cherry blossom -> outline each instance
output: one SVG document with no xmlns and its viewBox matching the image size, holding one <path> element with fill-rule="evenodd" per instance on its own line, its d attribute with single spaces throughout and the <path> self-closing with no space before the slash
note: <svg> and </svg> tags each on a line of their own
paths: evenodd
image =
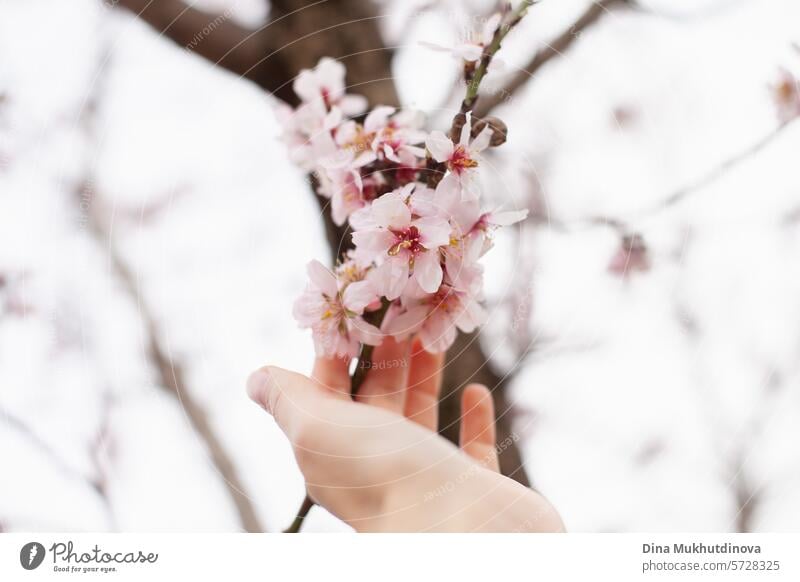
<svg viewBox="0 0 800 582">
<path fill-rule="evenodd" d="M 435 294 L 416 293 L 417 297 L 406 301 L 405 305 L 396 307 L 393 313 L 389 314 L 382 329 L 386 334 L 399 339 L 404 339 L 414 334 L 418 335 L 425 350 L 432 353 L 445 352 L 455 340 L 457 329 L 469 334 L 486 321 L 487 313 L 480 304 L 474 292 L 458 290 L 444 284 Z"/>
<path fill-rule="evenodd" d="M 442 283 L 443 275 L 438 247 L 449 244 L 451 228 L 447 220 L 436 216 L 420 217 L 413 214 L 409 205 L 409 199 L 416 186 L 412 184 L 382 196 L 354 216 L 351 222 L 355 230 L 353 236 L 357 256 L 368 258 L 380 265 L 373 272 L 371 280 L 380 293 L 392 301 L 401 295 L 410 279 L 417 282 L 422 289 L 429 293 L 435 293 Z"/>
<path fill-rule="evenodd" d="M 387 333 L 400 339 L 418 333 L 427 351 L 443 352 L 452 344 L 459 330 L 467 334 L 483 323 L 487 315 L 481 306 L 483 282 L 482 256 L 492 247 L 493 231 L 524 219 L 528 211 L 486 211 L 481 208 L 479 172 L 481 152 L 492 145 L 493 127 L 487 122 L 474 139 L 471 114 L 467 112 L 458 143 L 454 143 L 441 132 L 428 133 L 423 129 L 424 119 L 419 113 L 385 106 L 374 107 L 362 120 L 347 118 L 364 112 L 364 103 L 345 94 L 345 69 L 332 59 L 323 59 L 314 70 L 301 73 L 294 87 L 302 104 L 296 108 L 281 108 L 278 113 L 293 162 L 317 177 L 319 195 L 330 199 L 330 216 L 337 225 L 351 228 L 353 247 L 332 272 L 315 260 L 308 266 L 309 284 L 292 310 L 301 327 L 311 329 L 317 354 L 328 357 L 355 357 L 364 346 L 378 346 Z M 431 179 L 430 168 L 446 173 L 438 183 Z"/>
<path fill-rule="evenodd" d="M 316 352 L 320 355 L 328 357 L 352 357 L 358 354 L 361 344 L 378 345 L 382 340 L 382 335 L 379 329 L 365 321 L 362 316 L 365 309 L 377 299 L 377 294 L 369 281 L 361 280 L 345 283 L 342 287 L 334 274 L 317 261 L 312 261 L 307 268 L 310 282 L 306 290 L 294 304 L 293 315 L 302 328 L 312 328 Z"/>
<path fill-rule="evenodd" d="M 303 70 L 294 81 L 293 88 L 295 92 L 305 105 L 327 112 L 337 107 L 344 115 L 351 116 L 359 115 L 367 109 L 367 101 L 363 96 L 345 94 L 345 81 L 346 71 L 345 66 L 333 59 L 324 56 L 320 61 L 316 68 L 312 70 Z"/>
<path fill-rule="evenodd" d="M 466 124 L 462 128 L 459 142 L 455 143 L 441 131 L 433 131 L 426 141 L 426 147 L 436 161 L 446 164 L 448 172 L 438 185 L 437 192 L 447 199 L 451 199 L 457 194 L 461 194 L 461 200 L 467 201 L 477 199 L 480 194 L 477 169 L 480 161 L 479 154 L 490 146 L 493 130 L 487 125 L 476 138 L 471 138 L 472 124 L 471 114 L 467 113 Z"/>
</svg>

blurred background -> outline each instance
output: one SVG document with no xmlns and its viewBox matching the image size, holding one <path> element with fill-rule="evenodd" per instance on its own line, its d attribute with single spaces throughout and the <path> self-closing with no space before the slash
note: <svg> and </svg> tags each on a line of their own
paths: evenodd
<svg viewBox="0 0 800 582">
<path fill-rule="evenodd" d="M 800 187 L 799 143 L 800 4 L 793 0 L 616 0 L 545 0 L 535 6 L 501 51 L 505 67 L 491 75 L 483 102 L 510 127 L 509 142 L 491 156 L 487 184 L 492 204 L 532 209 L 529 221 L 496 237 L 497 249 L 486 257 L 489 325 L 450 361 L 449 391 L 457 391 L 465 376 L 490 373 L 515 477 L 529 481 L 555 504 L 572 531 L 796 531 L 800 526 Z M 306 55 L 291 43 L 321 23 L 292 12 L 292 0 L 119 0 L 0 0 L 0 531 L 278 531 L 288 525 L 305 491 L 284 437 L 243 392 L 247 373 L 266 362 L 307 372 L 313 357 L 311 339 L 291 318 L 291 304 L 305 284 L 305 263 L 330 258 L 329 237 L 305 175 L 289 163 L 273 109 Z M 329 1 L 321 4 L 342 16 L 325 50 L 356 72 L 351 91 L 380 99 L 389 77 L 402 104 L 426 112 L 431 128 L 447 127 L 462 94 L 457 61 L 419 45 L 420 40 L 453 45 L 493 9 L 491 1 Z M 305 527 L 311 532 L 349 529 L 317 507 Z M 373 32 L 385 48 L 380 53 L 357 50 Z M 367 9 L 375 18 L 350 18 Z"/>
</svg>

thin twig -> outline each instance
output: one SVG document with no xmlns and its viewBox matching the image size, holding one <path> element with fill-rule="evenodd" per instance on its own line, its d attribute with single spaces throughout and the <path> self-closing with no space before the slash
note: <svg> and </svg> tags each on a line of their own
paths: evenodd
<svg viewBox="0 0 800 582">
<path fill-rule="evenodd" d="M 608 227 L 622 233 L 630 231 L 632 223 L 657 215 L 663 211 L 676 206 L 719 180 L 732 170 L 738 167 L 769 146 L 800 116 L 782 122 L 771 131 L 754 143 L 726 159 L 696 180 L 676 190 L 657 202 L 625 217 L 616 218 L 598 215 L 587 217 L 572 221 L 563 221 L 556 219 L 551 219 L 546 223 L 551 229 L 565 232 L 580 231 L 595 227 Z"/>
<path fill-rule="evenodd" d="M 201 438 L 207 447 L 211 461 L 223 481 L 234 504 L 242 526 L 245 532 L 259 532 L 263 531 L 251 501 L 245 491 L 232 460 L 211 425 L 205 410 L 194 398 L 187 389 L 182 368 L 168 356 L 168 349 L 161 343 L 157 325 L 149 307 L 142 296 L 138 282 L 117 249 L 110 234 L 110 227 L 106 221 L 102 219 L 99 211 L 91 212 L 89 223 L 93 234 L 106 248 L 113 271 L 122 283 L 127 293 L 136 304 L 148 338 L 148 355 L 160 378 L 159 384 L 169 393 L 176 397 L 195 431 Z"/>
<path fill-rule="evenodd" d="M 468 75 L 466 93 L 460 108 L 462 114 L 473 110 L 478 99 L 480 86 L 486 75 L 495 55 L 500 49 L 505 38 L 511 31 L 524 17 L 530 7 L 534 4 L 534 0 L 522 0 L 519 6 L 513 11 L 508 19 L 503 21 L 495 32 L 491 42 L 485 49 L 481 58 L 474 70 Z"/>
<path fill-rule="evenodd" d="M 213 429 L 203 408 L 192 396 L 187 389 L 182 370 L 168 355 L 168 349 L 161 343 L 159 331 L 151 309 L 141 294 L 139 282 L 126 263 L 114 242 L 112 234 L 113 213 L 103 208 L 100 199 L 96 197 L 90 178 L 78 189 L 76 200 L 83 205 L 88 201 L 89 207 L 86 224 L 90 232 L 100 245 L 105 247 L 112 271 L 121 282 L 126 292 L 137 306 L 146 333 L 148 356 L 160 378 L 159 385 L 177 398 L 195 431 L 205 443 L 212 463 L 223 480 L 239 517 L 242 528 L 248 532 L 263 532 L 254 507 L 245 491 L 231 458 Z M 81 114 L 84 131 L 93 143 L 98 143 L 93 117 L 102 91 L 102 78 L 95 80 L 95 88 L 88 98 Z M 101 61 L 98 77 L 109 67 L 110 50 L 106 50 Z M 87 166 L 87 174 L 91 176 L 95 172 L 90 162 Z"/>
<path fill-rule="evenodd" d="M 509 101 L 515 93 L 521 89 L 535 74 L 539 70 L 552 59 L 563 54 L 587 29 L 600 20 L 612 5 L 627 3 L 627 0 L 598 0 L 590 5 L 584 13 L 570 26 L 557 37 L 538 51 L 524 67 L 520 70 L 500 89 L 491 95 L 483 96 L 481 102 L 475 110 L 476 117 L 483 118 L 498 106 Z"/>
</svg>

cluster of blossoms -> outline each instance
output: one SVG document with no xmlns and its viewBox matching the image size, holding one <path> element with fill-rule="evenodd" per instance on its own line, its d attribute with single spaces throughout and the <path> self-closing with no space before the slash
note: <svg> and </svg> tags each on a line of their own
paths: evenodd
<svg viewBox="0 0 800 582">
<path fill-rule="evenodd" d="M 345 94 L 345 67 L 331 59 L 323 59 L 314 70 L 302 72 L 293 86 L 302 103 L 295 110 L 286 106 L 280 115 L 293 161 L 316 176 L 319 193 L 330 200 L 331 215 L 336 225 L 350 224 L 353 247 L 332 271 L 315 260 L 307 266 L 310 281 L 304 294 L 295 302 L 294 314 L 301 326 L 312 330 L 317 354 L 329 357 L 355 357 L 363 345 L 377 346 L 388 335 L 400 340 L 418 334 L 426 351 L 444 352 L 456 338 L 457 330 L 470 333 L 487 318 L 482 305 L 483 270 L 478 261 L 492 245 L 492 230 L 524 219 L 528 211 L 488 212 L 481 208 L 479 173 L 482 152 L 492 145 L 495 128 L 486 123 L 472 123 L 469 113 L 461 118 L 463 125 L 454 140 L 441 132 L 426 133 L 423 128 L 424 119 L 418 113 L 380 106 L 367 113 L 367 105 L 362 98 Z"/>
</svg>

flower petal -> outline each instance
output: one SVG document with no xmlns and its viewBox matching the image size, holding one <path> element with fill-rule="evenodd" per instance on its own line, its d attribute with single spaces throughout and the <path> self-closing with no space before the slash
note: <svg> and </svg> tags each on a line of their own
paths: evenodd
<svg viewBox="0 0 800 582">
<path fill-rule="evenodd" d="M 464 148 L 468 148 L 472 129 L 472 112 L 468 111 L 466 114 L 466 121 L 461 130 L 460 139 L 459 144 L 463 146 Z"/>
<path fill-rule="evenodd" d="M 483 47 L 473 44 L 465 43 L 454 47 L 452 52 L 456 57 L 469 62 L 474 62 L 481 59 L 483 52 Z"/>
<path fill-rule="evenodd" d="M 488 124 L 476 138 L 471 141 L 469 149 L 472 154 L 477 154 L 487 149 L 490 145 L 493 134 L 493 130 Z"/>
<path fill-rule="evenodd" d="M 384 195 L 374 201 L 371 207 L 374 220 L 381 226 L 392 228 L 403 228 L 407 226 L 411 219 L 411 214 L 410 210 L 405 202 L 403 194 L 397 190 Z"/>
<path fill-rule="evenodd" d="M 387 124 L 389 117 L 395 113 L 396 109 L 390 106 L 378 106 L 369 113 L 364 122 L 364 130 L 369 133 L 372 133 L 383 127 Z"/>
<path fill-rule="evenodd" d="M 491 212 L 487 217 L 487 221 L 491 224 L 497 226 L 508 226 L 524 220 L 526 219 L 529 213 L 529 209 L 525 209 L 521 210 L 515 211 Z"/>
<path fill-rule="evenodd" d="M 391 258 L 376 269 L 371 272 L 369 280 L 374 284 L 379 293 L 391 301 L 397 299 L 403 292 L 408 282 L 409 274 L 409 268 L 407 260 L 399 258 Z"/>
<path fill-rule="evenodd" d="M 313 260 L 307 264 L 307 272 L 311 281 L 316 287 L 321 292 L 328 297 L 335 297 L 338 292 L 338 287 L 337 280 L 334 274 L 317 260 Z"/>
<path fill-rule="evenodd" d="M 375 256 L 385 254 L 393 244 L 394 238 L 391 233 L 383 229 L 370 229 L 366 230 L 360 230 L 352 233 L 352 239 L 355 246 L 361 253 Z"/>
<path fill-rule="evenodd" d="M 414 265 L 414 277 L 421 288 L 428 293 L 435 293 L 439 288 L 443 279 L 443 271 L 440 262 L 438 251 L 428 251 L 421 254 L 417 255 Z"/>
<path fill-rule="evenodd" d="M 359 316 L 348 320 L 348 326 L 352 331 L 351 335 L 363 344 L 374 346 L 380 345 L 382 343 L 384 336 L 380 329 L 369 323 Z"/>
<path fill-rule="evenodd" d="M 434 217 L 426 217 L 415 220 L 412 224 L 420 230 L 422 244 L 429 250 L 434 250 L 440 246 L 448 245 L 450 241 L 451 227 L 448 221 L 442 218 Z"/>
<path fill-rule="evenodd" d="M 346 288 L 343 295 L 342 303 L 346 309 L 359 315 L 363 313 L 366 307 L 378 298 L 378 294 L 371 282 L 365 280 L 351 283 Z"/>
<path fill-rule="evenodd" d="M 443 353 L 448 350 L 455 340 L 457 334 L 455 325 L 447 318 L 432 318 L 423 327 L 419 335 L 424 349 L 430 353 Z"/>
<path fill-rule="evenodd" d="M 442 131 L 433 131 L 428 137 L 425 143 L 428 150 L 437 162 L 442 162 L 447 161 L 452 155 L 454 151 L 454 144 Z"/>
<path fill-rule="evenodd" d="M 390 319 L 384 329 L 387 334 L 397 337 L 399 339 L 403 339 L 409 335 L 416 332 L 422 325 L 428 314 L 428 308 L 424 306 L 416 306 Z"/>
</svg>

